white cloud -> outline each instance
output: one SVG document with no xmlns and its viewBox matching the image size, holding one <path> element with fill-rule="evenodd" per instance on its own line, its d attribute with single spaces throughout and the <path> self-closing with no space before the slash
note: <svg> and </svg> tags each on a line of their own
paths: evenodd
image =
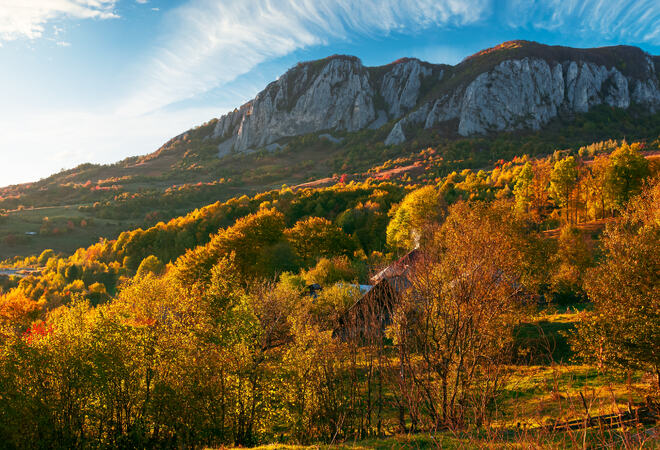
<svg viewBox="0 0 660 450">
<path fill-rule="evenodd" d="M 507 24 L 511 27 L 533 28 L 587 37 L 599 36 L 612 40 L 622 40 L 639 43 L 646 42 L 660 46 L 660 2 L 656 0 L 542 0 L 532 2 L 528 0 L 508 0 L 505 15 L 508 19 Z"/>
<path fill-rule="evenodd" d="M 56 45 L 62 47 L 70 47 L 71 45 L 71 43 L 66 41 L 60 41 L 56 42 Z"/>
<path fill-rule="evenodd" d="M 123 105 L 122 110 L 135 114 L 151 111 L 194 96 L 231 81 L 240 75 L 248 72 L 261 62 L 288 54 L 302 48 L 351 38 L 358 35 L 381 35 L 396 31 L 415 32 L 434 25 L 459 26 L 477 21 L 487 13 L 488 0 L 332 0 L 322 2 L 317 0 L 226 0 L 221 2 L 213 0 L 194 0 L 170 13 L 169 19 L 172 26 L 166 30 L 171 35 L 157 54 L 143 69 L 138 79 L 136 91 Z"/>
<path fill-rule="evenodd" d="M 46 24 L 51 21 L 64 18 L 81 19 L 106 19 L 119 17 L 112 11 L 117 0 L 0 0 L 0 41 L 8 41 L 20 38 L 36 39 L 43 35 Z M 55 28 L 57 34 L 59 29 Z"/>
</svg>

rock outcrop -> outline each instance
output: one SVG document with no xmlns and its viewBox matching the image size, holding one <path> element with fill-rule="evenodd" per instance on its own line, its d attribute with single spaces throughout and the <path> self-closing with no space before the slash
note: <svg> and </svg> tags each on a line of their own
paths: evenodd
<svg viewBox="0 0 660 450">
<path fill-rule="evenodd" d="M 378 128 L 393 118 L 399 118 L 418 104 L 421 82 L 433 73 L 432 66 L 413 59 L 405 59 L 387 66 L 380 82 L 376 85 L 376 76 L 355 57 L 347 56 L 334 56 L 323 60 L 300 64 L 287 72 L 248 103 L 219 119 L 214 130 L 213 137 L 226 138 L 219 146 L 220 155 L 233 151 L 245 151 L 252 148 L 263 147 L 280 139 L 324 130 L 357 131 L 367 127 Z M 384 99 L 384 109 L 377 110 L 375 103 L 376 98 Z"/>
<path fill-rule="evenodd" d="M 265 146 L 282 138 L 292 136 L 333 129 L 351 131 L 356 131 L 364 128 L 377 118 L 373 104 L 373 93 L 366 70 L 357 58 L 347 57 L 335 57 L 321 64 L 303 64 L 289 71 L 277 81 L 271 84 L 254 99 L 239 109 L 221 118 L 215 127 L 214 136 L 226 137 L 230 143 L 221 143 L 221 150 L 226 151 L 233 149 L 239 151 Z"/>
<path fill-rule="evenodd" d="M 424 79 L 432 74 L 432 69 L 427 65 L 423 65 L 420 61 L 413 59 L 405 59 L 397 62 L 391 65 L 391 69 L 383 76 L 379 91 L 382 96 L 389 107 L 388 115 L 396 119 L 416 106 L 418 101 L 422 82 Z M 442 70 L 438 76 L 442 77 Z"/>
<path fill-rule="evenodd" d="M 251 101 L 219 119 L 215 125 L 212 137 L 221 139 L 219 154 L 268 147 L 284 138 L 323 131 L 353 132 L 367 128 L 392 127 L 384 143 L 391 145 L 403 143 L 413 128 L 432 128 L 450 120 L 457 121 L 456 133 L 465 136 L 520 129 L 538 129 L 559 115 L 587 112 L 596 105 L 602 104 L 625 109 L 635 102 L 653 112 L 660 110 L 660 84 L 656 66 L 659 60 L 634 47 L 614 47 L 585 50 L 546 46 L 530 42 L 514 41 L 479 53 L 455 66 L 434 65 L 414 59 L 402 59 L 386 66 L 372 68 L 363 66 L 359 59 L 349 56 L 335 56 L 322 60 L 299 64 L 269 85 Z"/>
<path fill-rule="evenodd" d="M 568 62 L 551 65 L 542 59 L 525 58 L 521 60 L 506 60 L 487 72 L 480 74 L 464 89 L 447 98 L 440 99 L 435 102 L 423 125 L 428 129 L 446 120 L 459 119 L 458 133 L 465 136 L 490 132 L 525 128 L 537 130 L 562 112 L 580 113 L 586 112 L 594 106 L 603 103 L 620 108 L 628 108 L 631 102 L 629 85 L 637 86 L 641 81 L 630 80 L 623 76 L 619 70 L 587 63 Z M 657 83 L 637 98 L 634 102 L 646 104 L 652 111 L 660 106 L 657 98 L 658 88 Z"/>
</svg>

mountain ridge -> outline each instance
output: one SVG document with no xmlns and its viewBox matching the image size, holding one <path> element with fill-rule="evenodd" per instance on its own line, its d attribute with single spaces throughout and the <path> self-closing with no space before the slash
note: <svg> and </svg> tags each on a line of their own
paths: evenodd
<svg viewBox="0 0 660 450">
<path fill-rule="evenodd" d="M 480 132 L 466 133 L 470 138 L 480 138 L 501 131 L 535 133 L 541 129 L 556 135 L 561 128 L 584 122 L 583 112 L 568 111 L 559 103 L 536 110 L 527 107 L 535 104 L 499 98 L 500 102 L 486 112 L 498 111 L 489 117 L 500 120 L 500 126 L 483 127 L 483 119 L 471 113 L 464 103 L 464 89 L 478 77 L 485 74 L 486 79 L 480 88 L 486 88 L 495 68 L 507 61 L 522 61 L 531 57 L 538 64 L 557 67 L 557 61 L 571 55 L 580 71 L 589 64 L 607 79 L 614 68 L 632 89 L 641 84 L 648 88 L 650 105 L 620 110 L 628 119 L 613 110 L 605 120 L 624 120 L 617 136 L 622 139 L 631 132 L 629 121 L 648 120 L 656 114 L 646 114 L 647 110 L 660 111 L 660 56 L 653 56 L 636 47 L 619 46 L 584 49 L 545 45 L 528 41 L 510 41 L 469 56 L 455 66 L 431 63 L 407 57 L 379 66 L 364 66 L 358 57 L 349 55 L 332 55 L 322 59 L 300 62 L 269 84 L 253 99 L 225 115 L 178 134 L 149 154 L 130 157 L 109 166 L 83 165 L 46 178 L 43 182 L 101 180 L 117 177 L 155 177 L 160 184 L 171 182 L 182 183 L 202 177 L 204 182 L 219 177 L 236 177 L 240 164 L 233 156 L 242 157 L 258 150 L 270 152 L 287 147 L 289 152 L 303 152 L 299 157 L 309 161 L 313 151 L 332 152 L 341 147 L 352 153 L 366 146 L 373 163 L 376 152 L 386 160 L 398 152 L 412 150 L 419 145 L 434 145 L 441 140 L 457 141 L 464 137 L 458 132 L 462 122 L 464 130 L 475 124 L 482 126 Z M 333 62 L 352 65 L 358 68 L 354 75 L 365 78 L 372 95 L 366 100 L 373 108 L 367 119 L 349 131 L 340 113 L 334 121 L 300 127 L 296 117 L 286 117 L 303 97 L 311 105 L 318 100 L 309 89 L 319 74 Z M 266 133 L 254 124 L 242 123 L 244 116 L 262 98 L 273 105 L 277 99 L 281 107 L 273 117 L 261 110 L 261 118 L 279 127 L 279 115 L 284 115 L 290 130 L 279 135 Z M 605 93 L 617 85 L 610 81 L 595 83 L 590 68 L 588 83 L 581 82 L 582 93 L 589 93 L 587 87 L 591 87 L 592 100 L 583 102 L 584 110 L 589 111 L 599 104 L 607 105 Z M 629 100 L 623 106 L 635 104 L 634 89 L 624 90 L 623 94 L 608 100 Z M 239 130 L 247 132 L 242 141 L 255 144 L 242 148 L 232 148 Z M 282 90 L 282 79 L 304 76 L 306 70 L 308 84 L 290 82 Z M 338 87 L 327 86 L 326 102 L 334 102 Z M 612 137 L 606 132 L 587 135 L 584 142 Z M 343 112 L 350 118 L 354 99 L 348 95 Z M 519 82 L 515 89 L 498 90 L 516 97 L 523 91 Z M 278 151 L 270 156 L 271 160 L 282 158 L 289 163 L 290 158 Z M 531 94 L 537 95 L 537 84 L 528 81 Z M 389 97 L 384 96 L 381 87 L 389 82 Z M 515 106 L 528 108 L 522 112 L 508 111 Z M 200 167 L 216 167 L 201 175 Z M 545 86 L 545 96 L 550 98 L 551 86 Z M 315 114 L 326 113 L 328 108 L 317 108 Z M 569 65 L 561 68 L 562 78 L 568 71 Z M 635 132 L 636 137 L 648 137 L 647 133 Z M 326 145 L 313 144 L 319 139 L 326 141 Z M 229 172 L 221 169 L 228 164 L 233 167 Z M 499 70 L 499 82 L 506 81 Z M 315 116 L 303 109 L 302 115 Z M 544 119 L 529 122 L 528 117 Z M 383 144 L 389 144 L 393 147 L 386 150 Z M 512 114 L 508 119 L 501 111 Z"/>
<path fill-rule="evenodd" d="M 211 137 L 219 140 L 218 155 L 223 156 L 233 152 L 249 152 L 261 148 L 272 151 L 281 148 L 283 139 L 320 131 L 356 131 L 391 127 L 385 144 L 393 145 L 405 142 L 412 129 L 437 127 L 457 119 L 457 134 L 467 136 L 522 129 L 538 130 L 557 115 L 585 112 L 599 103 L 626 109 L 633 103 L 641 104 L 652 112 L 660 109 L 660 58 L 649 54 L 636 47 L 622 45 L 587 49 L 545 45 L 529 41 L 509 41 L 469 56 L 455 66 L 428 63 L 415 58 L 402 58 L 386 65 L 370 67 L 363 65 L 359 58 L 349 55 L 334 55 L 322 59 L 298 63 L 246 103 L 216 120 Z"/>
</svg>

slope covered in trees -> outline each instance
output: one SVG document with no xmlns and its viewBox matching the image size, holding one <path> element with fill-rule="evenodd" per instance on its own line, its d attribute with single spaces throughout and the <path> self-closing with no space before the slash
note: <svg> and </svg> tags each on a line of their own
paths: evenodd
<svg viewBox="0 0 660 450">
<path fill-rule="evenodd" d="M 326 178 L 364 179 L 364 173 L 377 166 L 419 153 L 420 149 L 433 148 L 445 161 L 437 173 L 444 176 L 453 170 L 486 168 L 494 166 L 498 160 L 509 160 L 523 153 L 531 156 L 548 155 L 558 148 L 575 150 L 601 139 L 642 139 L 651 149 L 660 133 L 659 117 L 633 106 L 627 110 L 600 106 L 585 114 L 577 114 L 569 120 L 558 118 L 538 132 L 497 133 L 484 137 L 460 138 L 439 129 L 422 130 L 413 138 L 401 145 L 385 146 L 383 133 L 378 130 L 365 130 L 353 133 L 334 133 L 342 142 L 332 142 L 315 133 L 291 138 L 285 147 L 276 152 L 260 151 L 250 154 L 233 154 L 217 158 L 217 142 L 207 137 L 213 127 L 212 123 L 201 126 L 171 140 L 155 153 L 104 166 L 86 164 L 39 181 L 0 189 L 0 254 L 0 258 L 38 253 L 48 248 L 67 253 L 96 242 L 101 238 L 113 239 L 127 229 L 142 228 L 183 215 L 210 203 L 278 188 L 284 184 L 291 186 Z"/>
<path fill-rule="evenodd" d="M 583 409 L 557 412 L 548 392 L 560 399 L 589 393 L 562 379 L 535 381 L 538 374 L 580 374 L 613 389 L 613 403 L 593 407 L 592 414 L 658 395 L 657 362 L 653 352 L 658 333 L 658 194 L 660 188 L 655 144 L 611 140 L 546 156 L 525 155 L 481 169 L 462 168 L 441 149 L 429 148 L 323 187 L 283 188 L 218 202 L 145 229 L 138 228 L 64 256 L 51 250 L 10 263 L 40 270 L 22 278 L 0 276 L 0 439 L 18 448 L 39 441 L 66 448 L 88 446 L 132 447 L 250 445 L 262 442 L 307 443 L 360 439 L 391 433 L 417 431 L 441 435 L 446 430 L 492 433 L 493 442 L 507 443 L 507 432 L 515 421 L 534 422 L 531 411 L 515 411 L 514 404 L 545 411 L 544 421 L 583 417 Z M 387 313 L 356 307 L 370 276 L 418 245 L 423 258 L 406 272 L 404 283 Z M 525 439 L 538 443 L 576 439 L 572 434 L 544 436 L 540 427 Z M 359 339 L 343 339 L 337 330 L 348 323 L 360 323 Z M 589 436 L 595 446 L 618 436 Z M 585 312 L 558 314 L 569 306 Z M 532 383 L 531 391 L 520 390 L 519 383 Z"/>
</svg>

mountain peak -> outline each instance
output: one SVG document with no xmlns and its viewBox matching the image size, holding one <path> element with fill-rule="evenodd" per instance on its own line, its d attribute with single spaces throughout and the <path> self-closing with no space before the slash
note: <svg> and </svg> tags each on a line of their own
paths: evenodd
<svg viewBox="0 0 660 450">
<path fill-rule="evenodd" d="M 656 67 L 658 60 L 635 47 L 619 46 L 585 49 L 545 45 L 534 41 L 512 40 L 473 54 L 455 66 L 429 64 L 414 58 L 402 58 L 380 67 L 365 67 L 358 57 L 347 55 L 332 55 L 322 59 L 300 63 L 288 71 L 242 107 L 218 120 L 212 135 L 220 140 L 219 155 L 260 149 L 277 150 L 290 137 L 319 132 L 350 132 L 387 127 L 390 131 L 385 144 L 400 144 L 420 129 L 455 129 L 455 133 L 463 136 L 521 129 L 539 129 L 557 116 L 585 112 L 599 104 L 626 109 L 635 102 L 652 111 L 660 110 L 660 83 Z"/>
<path fill-rule="evenodd" d="M 638 79 L 647 79 L 650 75 L 648 62 L 653 61 L 653 57 L 637 47 L 625 45 L 621 45 L 592 48 L 576 48 L 557 45 L 548 45 L 533 41 L 519 40 L 513 40 L 504 42 L 496 46 L 478 52 L 465 58 L 459 65 L 476 64 L 482 69 L 488 69 L 508 59 L 541 58 L 550 63 L 563 63 L 567 61 L 585 62 L 603 66 L 609 69 L 616 68 L 624 75 Z"/>
<path fill-rule="evenodd" d="M 388 66 L 392 66 L 394 65 L 412 62 L 426 63 L 425 62 L 420 60 L 420 59 L 412 57 L 402 57 L 388 64 L 385 65 Z"/>
<path fill-rule="evenodd" d="M 303 61 L 298 63 L 295 67 L 308 66 L 324 65 L 330 62 L 335 61 L 344 61 L 362 64 L 362 61 L 357 56 L 342 54 L 334 54 L 323 58 L 315 60 Z"/>
<path fill-rule="evenodd" d="M 510 41 L 506 41 L 500 44 L 490 48 L 485 49 L 473 54 L 466 57 L 463 61 L 465 61 L 492 53 L 501 51 L 517 49 L 525 47 L 530 47 L 534 45 L 543 45 L 533 41 L 521 40 L 512 40 Z"/>
</svg>

